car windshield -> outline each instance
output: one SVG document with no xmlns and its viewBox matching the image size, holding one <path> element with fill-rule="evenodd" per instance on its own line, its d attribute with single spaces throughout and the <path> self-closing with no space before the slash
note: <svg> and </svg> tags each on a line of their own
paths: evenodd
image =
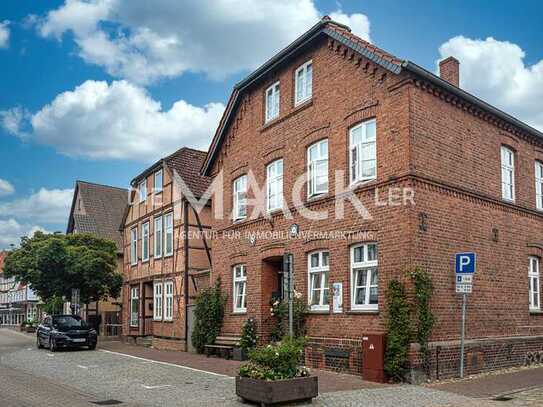
<svg viewBox="0 0 543 407">
<path fill-rule="evenodd" d="M 59 316 L 53 318 L 53 325 L 56 327 L 63 327 L 61 328 L 70 327 L 87 327 L 87 323 L 80 318 L 75 316 Z"/>
</svg>

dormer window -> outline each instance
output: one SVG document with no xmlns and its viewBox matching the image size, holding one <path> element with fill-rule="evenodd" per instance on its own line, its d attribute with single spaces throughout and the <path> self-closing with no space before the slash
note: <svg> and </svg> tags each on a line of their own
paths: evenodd
<svg viewBox="0 0 543 407">
<path fill-rule="evenodd" d="M 271 86 L 266 90 L 265 97 L 265 108 L 266 106 L 265 115 L 265 121 L 268 122 L 278 117 L 280 108 L 280 93 L 279 82 L 277 82 Z"/>
<path fill-rule="evenodd" d="M 307 101 L 311 99 L 312 95 L 312 61 L 308 61 L 298 68 L 295 73 L 295 106 Z"/>
<path fill-rule="evenodd" d="M 503 199 L 509 201 L 515 201 L 514 164 L 514 152 L 509 148 L 505 146 L 501 146 L 501 174 L 502 196 Z"/>
</svg>

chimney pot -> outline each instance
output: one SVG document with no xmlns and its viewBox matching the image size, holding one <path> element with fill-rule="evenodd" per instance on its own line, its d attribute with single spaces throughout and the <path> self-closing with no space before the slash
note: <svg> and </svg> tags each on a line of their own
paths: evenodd
<svg viewBox="0 0 543 407">
<path fill-rule="evenodd" d="M 460 62 L 455 58 L 451 56 L 439 62 L 439 73 L 440 77 L 455 86 L 459 88 L 459 68 Z"/>
</svg>

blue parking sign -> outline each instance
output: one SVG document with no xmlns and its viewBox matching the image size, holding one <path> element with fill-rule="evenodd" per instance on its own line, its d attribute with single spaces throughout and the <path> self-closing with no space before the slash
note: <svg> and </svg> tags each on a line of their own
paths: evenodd
<svg viewBox="0 0 543 407">
<path fill-rule="evenodd" d="M 455 258 L 455 273 L 460 274 L 475 273 L 476 267 L 476 254 L 473 252 L 465 252 L 463 253 L 456 253 Z"/>
</svg>

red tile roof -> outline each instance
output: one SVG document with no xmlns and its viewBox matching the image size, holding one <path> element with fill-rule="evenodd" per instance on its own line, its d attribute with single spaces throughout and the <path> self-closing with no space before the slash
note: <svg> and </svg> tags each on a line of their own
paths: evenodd
<svg viewBox="0 0 543 407">
<path fill-rule="evenodd" d="M 206 157 L 207 152 L 184 147 L 164 159 L 167 166 L 178 174 L 189 188 L 196 198 L 201 197 L 210 185 L 211 181 L 211 177 L 200 175 L 200 170 Z"/>
</svg>

